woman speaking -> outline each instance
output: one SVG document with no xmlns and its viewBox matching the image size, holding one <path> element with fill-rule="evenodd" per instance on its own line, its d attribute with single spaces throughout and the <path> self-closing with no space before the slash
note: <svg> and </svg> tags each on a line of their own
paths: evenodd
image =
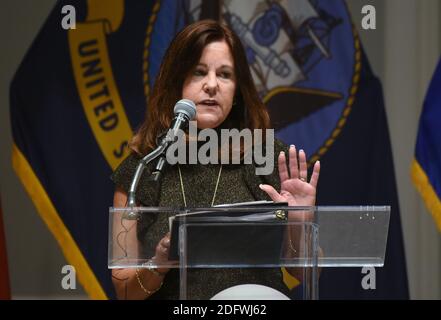
<svg viewBox="0 0 441 320">
<path fill-rule="evenodd" d="M 179 99 L 189 99 L 196 104 L 196 121 L 198 130 L 207 129 L 251 129 L 269 129 L 270 122 L 268 113 L 256 90 L 248 65 L 244 49 L 237 35 L 226 25 L 210 20 L 203 20 L 187 26 L 174 39 L 167 50 L 159 70 L 152 93 L 149 97 L 146 118 L 130 143 L 131 153 L 114 172 L 112 178 L 115 183 L 114 208 L 127 206 L 127 193 L 139 160 L 157 147 L 157 138 L 168 129 L 173 117 L 173 107 Z M 320 164 L 316 162 L 308 182 L 306 155 L 301 149 L 298 153 L 292 144 L 289 148 L 277 140 L 264 143 L 273 143 L 277 164 L 273 173 L 269 175 L 255 175 L 255 164 L 222 164 L 184 164 L 168 165 L 164 168 L 160 185 L 154 185 L 147 179 L 149 168 L 140 181 L 137 196 L 139 206 L 184 207 L 207 207 L 224 203 L 234 203 L 259 200 L 270 200 L 287 203 L 291 206 L 310 206 L 315 205 L 317 183 L 319 178 Z M 119 299 L 179 299 L 179 270 L 164 268 L 139 268 L 112 269 L 113 282 Z M 250 283 L 267 285 L 285 293 L 289 291 L 283 282 L 281 270 L 273 268 L 257 269 L 189 269 L 187 282 L 192 283 L 192 299 L 207 299 L 226 288 L 236 285 Z M 156 245 L 155 258 L 159 261 L 167 261 L 170 245 L 168 221 L 166 215 L 159 215 L 157 219 L 146 227 L 141 223 L 136 226 L 138 239 L 130 239 L 133 243 L 146 241 Z M 244 149 L 252 147 L 243 145 Z"/>
</svg>

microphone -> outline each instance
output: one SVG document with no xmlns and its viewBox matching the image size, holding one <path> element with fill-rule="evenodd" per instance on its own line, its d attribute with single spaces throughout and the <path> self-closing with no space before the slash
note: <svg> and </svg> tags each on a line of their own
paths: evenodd
<svg viewBox="0 0 441 320">
<path fill-rule="evenodd" d="M 193 101 L 186 99 L 182 99 L 177 102 L 174 108 L 174 112 L 175 116 L 167 133 L 155 149 L 145 156 L 139 162 L 132 180 L 128 194 L 128 207 L 134 208 L 136 204 L 136 193 L 137 187 L 143 172 L 148 163 L 149 163 L 155 159 L 159 158 L 155 169 L 149 179 L 159 183 L 161 173 L 165 164 L 165 154 L 169 145 L 176 140 L 178 131 L 179 129 L 183 130 L 196 115 L 196 107 Z M 125 219 L 137 219 L 139 215 L 137 211 L 131 211 L 125 214 Z"/>
<path fill-rule="evenodd" d="M 196 107 L 193 101 L 186 99 L 181 99 L 175 104 L 174 111 L 175 116 L 173 119 L 169 129 L 167 133 L 160 143 L 160 144 L 174 142 L 177 137 L 178 130 L 184 130 L 188 125 L 189 121 L 193 120 L 196 115 Z"/>
<path fill-rule="evenodd" d="M 166 162 L 165 157 L 165 153 L 168 147 L 171 143 L 175 142 L 178 137 L 177 134 L 179 130 L 184 130 L 188 126 L 189 122 L 195 118 L 196 114 L 196 107 L 193 101 L 186 99 L 181 99 L 175 104 L 174 111 L 175 116 L 166 135 L 161 141 L 158 146 L 164 146 L 164 152 L 159 158 L 156 166 L 151 175 L 150 180 L 157 182 L 159 182 L 161 174 Z"/>
</svg>

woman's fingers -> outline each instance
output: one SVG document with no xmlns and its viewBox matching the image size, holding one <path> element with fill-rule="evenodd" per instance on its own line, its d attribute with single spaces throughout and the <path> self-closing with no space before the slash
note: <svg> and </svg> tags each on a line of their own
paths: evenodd
<svg viewBox="0 0 441 320">
<path fill-rule="evenodd" d="M 313 172 L 311 177 L 310 184 L 315 188 L 316 188 L 318 183 L 320 170 L 320 162 L 318 161 L 316 161 L 314 165 Z"/>
<path fill-rule="evenodd" d="M 162 246 L 167 247 L 165 248 L 170 248 L 170 233 L 169 231 L 163 239 L 161 239 Z"/>
<path fill-rule="evenodd" d="M 306 155 L 304 151 L 304 150 L 301 149 L 299 152 L 299 169 L 300 167 L 299 175 L 299 179 L 304 180 L 302 181 L 307 181 L 307 170 Z"/>
<path fill-rule="evenodd" d="M 284 152 L 280 152 L 278 159 L 278 166 L 280 182 L 283 183 L 283 181 L 285 181 L 289 179 L 289 175 L 287 166 L 286 161 L 286 156 Z"/>
<path fill-rule="evenodd" d="M 156 248 L 156 256 L 163 256 L 168 253 L 168 248 L 164 246 L 160 243 L 159 243 Z"/>
<path fill-rule="evenodd" d="M 285 199 L 270 185 L 262 184 L 259 185 L 260 189 L 261 189 L 268 194 L 271 199 L 275 202 L 281 202 Z"/>
<path fill-rule="evenodd" d="M 170 246 L 170 233 L 167 233 L 165 237 L 162 238 L 159 242 L 156 247 L 156 254 L 158 255 L 167 256 Z"/>
<path fill-rule="evenodd" d="M 290 175 L 292 179 L 296 179 L 300 176 L 297 175 L 299 174 L 297 157 L 297 153 L 296 149 L 294 145 L 291 145 L 289 149 L 289 161 Z"/>
</svg>

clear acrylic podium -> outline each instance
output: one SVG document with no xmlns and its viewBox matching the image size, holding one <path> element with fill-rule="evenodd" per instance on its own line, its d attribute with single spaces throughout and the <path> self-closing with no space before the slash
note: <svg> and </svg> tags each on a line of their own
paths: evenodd
<svg viewBox="0 0 441 320">
<path fill-rule="evenodd" d="M 229 206 L 206 208 L 162 208 L 156 207 L 110 208 L 108 268 L 143 268 L 147 266 L 161 268 L 175 268 L 179 270 L 179 299 L 192 299 L 193 284 L 188 276 L 192 269 L 220 269 L 265 270 L 274 269 L 289 275 L 301 290 L 301 299 L 318 299 L 318 288 L 320 269 L 324 267 L 382 267 L 384 263 L 390 213 L 390 206 L 356 206 L 346 207 L 340 206 L 294 207 L 274 205 L 270 207 L 252 206 L 243 207 Z M 280 292 L 277 287 L 267 283 L 254 283 L 244 284 L 239 281 L 238 285 L 220 289 L 216 295 L 203 297 L 201 299 L 281 299 L 288 298 L 288 294 Z M 171 243 L 168 261 L 158 261 L 155 256 L 155 249 L 159 241 L 167 231 L 171 231 Z M 162 232 L 153 231 L 158 225 L 162 225 Z M 281 281 L 274 279 L 275 283 Z"/>
</svg>

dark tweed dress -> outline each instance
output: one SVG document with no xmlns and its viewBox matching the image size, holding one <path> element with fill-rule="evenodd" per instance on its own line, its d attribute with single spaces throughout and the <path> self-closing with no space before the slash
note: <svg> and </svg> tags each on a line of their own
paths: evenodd
<svg viewBox="0 0 441 320">
<path fill-rule="evenodd" d="M 283 283 L 281 270 L 273 268 L 255 268 L 239 269 L 188 269 L 188 282 L 191 287 L 189 299 L 208 299 L 224 289 L 241 284 L 257 284 L 269 286 L 288 295 L 288 289 Z M 266 176 L 255 176 L 255 165 L 223 165 L 222 171 L 214 204 L 231 203 L 259 200 L 271 200 L 259 187 L 260 183 L 270 184 L 278 190 L 280 186 L 277 164 L 277 159 L 279 152 L 288 150 L 284 144 L 276 140 L 274 151 L 275 160 L 273 174 Z M 163 173 L 161 187 L 155 188 L 147 179 L 152 168 L 146 169 L 140 182 L 137 193 L 137 200 L 143 206 L 178 207 L 184 206 L 181 188 L 177 166 L 168 165 Z M 198 165 L 180 165 L 181 169 L 186 199 L 188 207 L 210 207 L 219 171 L 220 165 Z M 138 228 L 138 237 L 142 242 L 156 245 L 169 230 L 167 215 L 160 215 L 156 221 L 143 223 Z M 137 156 L 132 154 L 117 168 L 111 178 L 116 185 L 127 191 L 139 160 Z M 162 288 L 149 298 L 153 299 L 179 299 L 179 269 L 171 269 L 165 278 Z M 148 229 L 142 226 L 148 225 Z"/>
</svg>

